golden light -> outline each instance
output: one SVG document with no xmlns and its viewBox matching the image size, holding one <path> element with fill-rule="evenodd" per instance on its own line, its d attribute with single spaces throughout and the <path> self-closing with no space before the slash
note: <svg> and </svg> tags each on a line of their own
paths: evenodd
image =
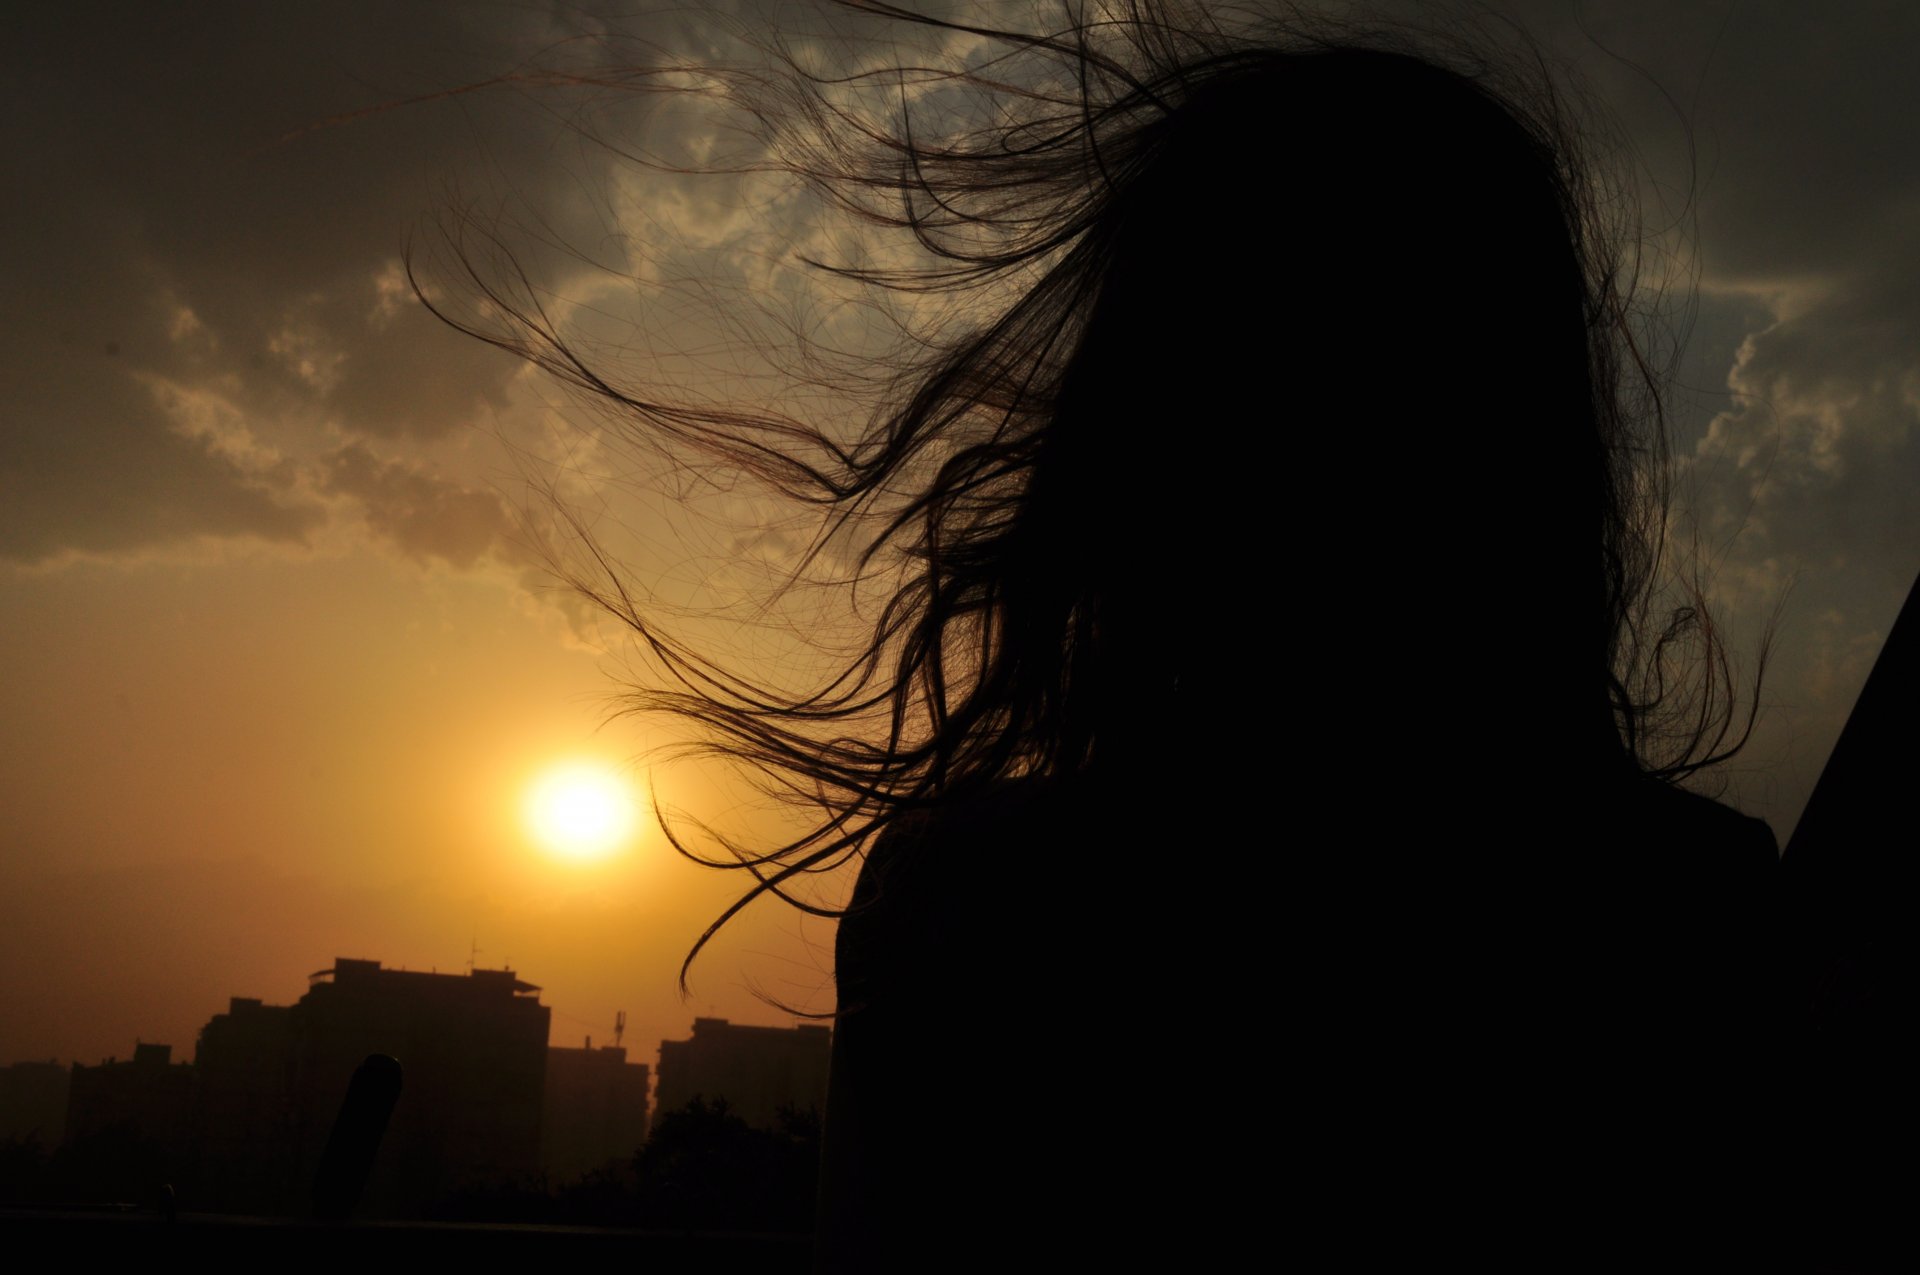
<svg viewBox="0 0 1920 1275">
<path fill-rule="evenodd" d="M 606 858 L 623 846 L 633 833 L 636 817 L 634 794 L 629 784 L 614 768 L 595 762 L 568 762 L 545 770 L 530 790 L 525 807 L 526 824 L 538 841 L 554 856 L 574 862 L 590 862 Z"/>
</svg>

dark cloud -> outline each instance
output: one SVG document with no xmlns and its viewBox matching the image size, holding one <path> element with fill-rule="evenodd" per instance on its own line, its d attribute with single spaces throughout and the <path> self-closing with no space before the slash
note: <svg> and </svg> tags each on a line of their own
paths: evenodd
<svg viewBox="0 0 1920 1275">
<path fill-rule="evenodd" d="M 375 308 L 354 304 L 368 299 L 358 296 L 339 308 L 351 311 L 322 324 L 326 332 L 349 332 L 358 337 L 351 352 L 342 356 L 337 381 L 326 391 L 324 402 L 331 416 L 348 429 L 386 437 L 433 437 L 474 418 L 482 405 L 504 406 L 503 381 L 517 366 L 496 350 L 448 327 L 425 309 L 411 293 L 396 298 L 388 292 Z"/>
<path fill-rule="evenodd" d="M 1819 609 L 1859 614 L 1859 627 L 1875 625 L 1914 577 L 1914 490 L 1920 490 L 1920 353 L 1912 337 L 1920 320 L 1920 290 L 1912 273 L 1876 279 L 1837 279 L 1819 293 L 1787 302 L 1788 310 L 1746 337 L 1728 377 L 1734 401 L 1714 418 L 1690 459 L 1691 474 L 1717 539 L 1740 532 L 1739 558 L 1766 566 L 1756 583 L 1766 588 L 1811 587 Z M 1855 634 L 1836 630 L 1833 640 L 1846 644 Z"/>
<path fill-rule="evenodd" d="M 1730 396 L 1692 452 L 1691 476 L 1716 539 L 1741 533 L 1728 557 L 1748 579 L 1749 605 L 1792 584 L 1794 609 L 1820 621 L 1801 625 L 1802 656 L 1815 666 L 1879 630 L 1915 574 L 1913 493 L 1920 481 L 1920 236 L 1920 82 L 1908 73 L 1906 51 L 1920 46 L 1920 10 L 1851 7 L 1817 12 L 1795 4 L 1736 5 L 1722 13 L 1690 106 L 1699 155 L 1698 250 L 1710 303 L 1749 310 L 1746 336 L 1721 367 Z"/>
<path fill-rule="evenodd" d="M 182 434 L 154 391 L 128 371 L 124 358 L 96 342 L 82 345 L 79 334 L 0 355 L 0 378 L 9 395 L 0 435 L 0 558 L 31 564 L 69 550 L 109 555 L 194 536 L 253 536 L 281 542 L 298 542 L 323 519 L 320 509 L 292 493 L 292 475 L 284 466 L 256 471 L 220 453 L 211 439 Z M 71 417 L 77 399 L 85 403 L 85 418 Z"/>
<path fill-rule="evenodd" d="M 509 545 L 515 524 L 507 508 L 495 493 L 468 489 L 425 473 L 403 462 L 381 460 L 362 445 L 348 445 L 330 458 L 325 486 L 330 492 L 352 496 L 362 504 L 368 526 L 385 540 L 419 560 L 437 559 L 460 570 L 474 566 L 483 556 Z"/>
<path fill-rule="evenodd" d="M 1718 48 L 1701 84 L 1698 133 L 1703 165 L 1700 236 L 1710 275 L 1726 282 L 1790 280 L 1809 275 L 1876 275 L 1920 257 L 1912 214 L 1920 195 L 1920 84 L 1911 73 L 1913 49 L 1920 48 L 1920 8 L 1848 5 L 1821 9 L 1774 0 L 1728 7 Z"/>
<path fill-rule="evenodd" d="M 400 290 L 394 269 L 410 234 L 455 199 L 450 182 L 538 223 L 558 239 L 590 238 L 575 171 L 600 161 L 534 105 L 509 93 L 480 93 L 339 117 L 496 76 L 591 22 L 570 6 L 172 5 L 115 10 L 108 26 L 99 13 L 48 6 L 14 15 L 0 62 L 0 137 L 10 158 L 13 195 L 0 206 L 0 242 L 10 294 L 0 358 L 8 399 L 0 426 L 0 555 L 31 561 L 74 549 L 114 552 L 198 535 L 297 538 L 315 517 L 204 439 L 184 436 L 146 387 L 156 381 L 215 394 L 240 414 L 250 436 L 297 460 L 323 456 L 335 429 L 391 439 L 431 439 L 470 423 L 501 401 L 518 362 L 440 325 Z"/>
</svg>

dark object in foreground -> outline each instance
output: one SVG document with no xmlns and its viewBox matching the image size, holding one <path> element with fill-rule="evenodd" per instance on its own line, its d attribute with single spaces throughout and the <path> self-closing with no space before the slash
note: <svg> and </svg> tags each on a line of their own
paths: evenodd
<svg viewBox="0 0 1920 1275">
<path fill-rule="evenodd" d="M 807 1235 L 722 1233 L 566 1226 L 457 1224 L 349 1220 L 343 1223 L 183 1213 L 172 1223 L 163 1222 L 150 1210 L 0 1209 L 0 1233 L 12 1253 L 61 1252 L 69 1265 L 80 1259 L 98 1264 L 102 1258 L 152 1266 L 157 1252 L 190 1254 L 207 1269 L 286 1267 L 290 1256 L 304 1267 L 330 1262 L 344 1269 L 389 1269 L 412 1261 L 448 1266 L 497 1266 L 504 1260 L 534 1263 L 609 1261 L 637 1270 L 788 1275 L 805 1270 L 811 1241 Z"/>
<path fill-rule="evenodd" d="M 398 1060 L 384 1054 L 371 1054 L 357 1068 L 335 1122 L 317 1172 L 313 1192 L 314 1217 L 324 1221 L 340 1221 L 349 1216 L 364 1190 L 401 1087 L 402 1070 Z"/>
<path fill-rule="evenodd" d="M 1916 1060 L 1911 1030 L 1919 962 L 1911 913 L 1917 883 L 1908 808 L 1912 774 L 1919 756 L 1912 725 L 1920 693 L 1920 581 L 1915 581 L 1793 835 L 1784 862 L 1792 903 L 1789 938 L 1798 1033 L 1797 1097 L 1803 1117 L 1801 1208 L 1820 1256 L 1854 1270 L 1907 1269 L 1912 1262 L 1913 1234 L 1900 1220 L 1911 1212 L 1915 1119 L 1909 1093 Z"/>
</svg>

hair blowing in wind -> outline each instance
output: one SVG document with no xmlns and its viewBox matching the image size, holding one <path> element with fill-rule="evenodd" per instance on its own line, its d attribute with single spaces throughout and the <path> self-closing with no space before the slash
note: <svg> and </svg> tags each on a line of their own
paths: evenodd
<svg viewBox="0 0 1920 1275">
<path fill-rule="evenodd" d="M 762 894 L 829 916 L 805 875 L 840 866 L 888 828 L 1015 779 L 1097 773 L 1138 777 L 1142 803 L 1183 803 L 1191 778 L 1255 770 L 1249 751 L 1310 742 L 1320 767 L 1349 783 L 1380 769 L 1422 772 L 1421 793 L 1539 780 L 1541 755 L 1578 756 L 1673 782 L 1734 753 L 1751 725 L 1688 562 L 1671 560 L 1655 303 L 1636 287 L 1644 243 L 1623 146 L 1536 46 L 1497 23 L 1426 30 L 1301 14 L 1141 2 L 1038 10 L 1040 26 L 995 28 L 883 4 L 837 4 L 840 57 L 823 58 L 819 41 L 749 33 L 759 58 L 705 65 L 610 39 L 580 68 L 565 47 L 509 81 L 568 94 L 686 100 L 712 114 L 717 159 L 668 163 L 596 131 L 594 140 L 678 177 L 772 176 L 804 186 L 827 214 L 893 246 L 879 263 L 800 254 L 825 287 L 859 289 L 896 329 L 880 350 L 845 351 L 790 326 L 793 385 L 834 391 L 835 419 L 802 413 L 797 396 L 719 403 L 650 379 L 645 348 L 611 352 L 572 333 L 499 228 L 471 215 L 447 222 L 460 284 L 422 290 L 442 319 L 546 368 L 643 454 L 815 512 L 815 533 L 793 580 L 834 581 L 867 600 L 865 639 L 813 685 L 795 689 L 678 637 L 645 572 L 614 560 L 578 516 L 570 583 L 632 631 L 649 666 L 626 705 L 692 725 L 705 748 L 810 813 L 799 835 L 768 846 L 665 820 L 681 853 L 755 878 L 688 954 Z M 1447 118 L 1389 118 L 1413 54 L 1458 85 Z M 1507 139 L 1498 161 L 1455 143 L 1463 119 Z"/>
</svg>

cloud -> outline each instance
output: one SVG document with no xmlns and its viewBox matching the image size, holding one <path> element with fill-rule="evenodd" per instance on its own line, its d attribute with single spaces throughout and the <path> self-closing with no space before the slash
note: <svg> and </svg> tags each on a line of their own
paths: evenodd
<svg viewBox="0 0 1920 1275">
<path fill-rule="evenodd" d="M 1654 67 L 1670 88 L 1692 87 L 1693 139 L 1699 154 L 1698 249 L 1706 294 L 1757 310 L 1724 375 L 1732 400 L 1711 419 L 1689 462 L 1719 535 L 1745 525 L 1737 556 L 1770 565 L 1777 579 L 1811 584 L 1819 598 L 1803 599 L 1842 646 L 1872 627 L 1914 575 L 1912 494 L 1920 479 L 1920 261 L 1920 94 L 1902 53 L 1920 41 L 1920 10 L 1885 11 L 1872 22 L 1826 21 L 1799 6 L 1771 2 L 1733 9 L 1699 51 L 1690 84 L 1677 64 Z M 1834 613 L 1852 615 L 1853 633 L 1834 630 Z"/>
<path fill-rule="evenodd" d="M 0 449 L 0 558 L 30 564 L 74 551 L 105 556 L 196 536 L 253 537 L 298 544 L 323 520 L 320 509 L 294 492 L 288 472 L 255 470 L 221 449 L 218 439 L 181 430 L 157 387 L 135 376 L 115 354 L 65 333 L 0 355 L 0 383 L 9 386 Z M 85 417 L 75 420 L 71 414 L 77 399 L 84 401 Z"/>
<path fill-rule="evenodd" d="M 106 31 L 90 16 L 52 7 L 21 14 L 0 57 L 0 133 L 17 179 L 15 196 L 0 204 L 0 245 L 10 296 L 1 334 L 0 556 L 29 563 L 76 550 L 114 554 L 203 537 L 256 536 L 297 544 L 319 515 L 200 436 L 183 433 L 150 392 L 155 383 L 218 396 L 244 416 L 251 435 L 296 463 L 323 464 L 342 434 L 415 443 L 446 437 L 501 407 L 519 362 L 439 324 L 397 284 L 397 257 L 425 215 L 452 200 L 446 181 L 519 204 L 561 241 L 587 231 L 562 125 L 509 93 L 391 107 L 336 126 L 312 127 L 341 115 L 488 78 L 592 23 L 570 7 L 437 5 L 389 6 L 139 9 L 117 14 Z"/>
<path fill-rule="evenodd" d="M 1895 6 L 1875 11 L 1872 20 L 1840 20 L 1779 0 L 1730 12 L 1702 83 L 1698 136 L 1704 168 L 1700 211 L 1702 251 L 1714 279 L 1748 284 L 1837 275 L 1864 278 L 1887 270 L 1890 250 L 1909 263 L 1920 244 L 1912 216 L 1920 201 L 1920 91 L 1911 73 L 1910 51 L 1920 45 L 1920 10 Z"/>
<path fill-rule="evenodd" d="M 1675 402 L 1684 480 L 1708 550 L 1722 558 L 1730 604 L 1764 613 L 1797 580 L 1794 606 L 1848 614 L 1860 632 L 1875 627 L 1889 590 L 1903 591 L 1913 577 L 1911 492 L 1920 484 L 1915 402 L 1920 399 L 1920 284 L 1920 85 L 1908 71 L 1905 53 L 1920 42 L 1920 10 L 1882 10 L 1841 20 L 1780 0 L 1698 9 L 1574 6 L 1515 0 L 1504 5 L 1574 63 L 1632 140 L 1645 210 L 1643 230 L 1655 252 L 1680 251 L 1679 289 L 1698 271 L 1699 313 Z"/>
<path fill-rule="evenodd" d="M 1815 297 L 1781 297 L 1773 322 L 1745 338 L 1727 378 L 1733 405 L 1714 416 L 1686 463 L 1705 529 L 1713 540 L 1731 545 L 1735 568 L 1747 572 L 1748 587 L 1729 590 L 1733 603 L 1752 609 L 1766 607 L 1790 584 L 1796 589 L 1795 606 L 1827 617 L 1810 631 L 1807 640 L 1849 646 L 1858 633 L 1879 627 L 1915 577 L 1913 492 L 1920 489 L 1920 352 L 1910 337 L 1920 323 L 1920 292 L 1910 271 L 1896 271 L 1880 279 L 1836 277 Z M 1851 627 L 1832 623 L 1833 613 L 1849 616 Z"/>
<path fill-rule="evenodd" d="M 242 417 L 247 435 L 307 474 L 342 485 L 367 477 L 336 460 L 343 441 L 374 443 L 384 458 L 421 458 L 477 423 L 506 434 L 520 361 L 438 323 L 411 295 L 398 265 L 410 239 L 459 310 L 460 266 L 437 254 L 436 215 L 472 210 L 474 226 L 499 231 L 558 312 L 578 319 L 592 351 L 617 364 L 629 342 L 694 353 L 687 391 L 758 368 L 757 329 L 720 313 L 694 317 L 610 286 L 623 274 L 682 282 L 725 307 L 793 277 L 770 264 L 799 233 L 803 210 L 778 179 L 710 182 L 632 166 L 598 141 L 695 157 L 720 137 L 701 102 L 663 110 L 659 97 L 498 81 L 515 70 L 666 57 L 732 58 L 735 33 L 772 30 L 777 5 L 745 3 L 604 18 L 591 4 L 479 6 L 448 1 L 395 7 L 368 1 L 333 5 L 130 10 L 109 23 L 53 6 L 21 14 L 0 54 L 0 133 L 21 187 L 0 209 L 0 248 L 13 304 L 0 317 L 0 370 L 9 388 L 0 453 L 0 557 L 34 563 L 75 551 L 116 554 L 216 537 L 254 536 L 297 545 L 313 531 L 319 508 L 156 411 L 148 386 L 217 397 Z M 489 513 L 467 500 L 468 531 L 452 534 L 450 508 L 401 518 L 391 503 L 369 508 L 368 523 L 397 544 L 438 557 L 471 553 Z M 876 25 L 850 10 L 780 13 L 780 25 L 846 32 Z M 584 296 L 612 308 L 606 317 L 560 299 Z M 639 367 L 673 380 L 681 367 Z"/>
<path fill-rule="evenodd" d="M 494 492 L 469 489 L 429 474 L 405 462 L 380 459 L 364 446 L 352 443 L 336 452 L 328 462 L 324 485 L 327 492 L 353 497 L 361 503 L 367 525 L 379 536 L 418 561 L 438 560 L 457 569 L 472 569 L 484 555 L 510 550 L 515 523 L 510 512 Z"/>
</svg>

